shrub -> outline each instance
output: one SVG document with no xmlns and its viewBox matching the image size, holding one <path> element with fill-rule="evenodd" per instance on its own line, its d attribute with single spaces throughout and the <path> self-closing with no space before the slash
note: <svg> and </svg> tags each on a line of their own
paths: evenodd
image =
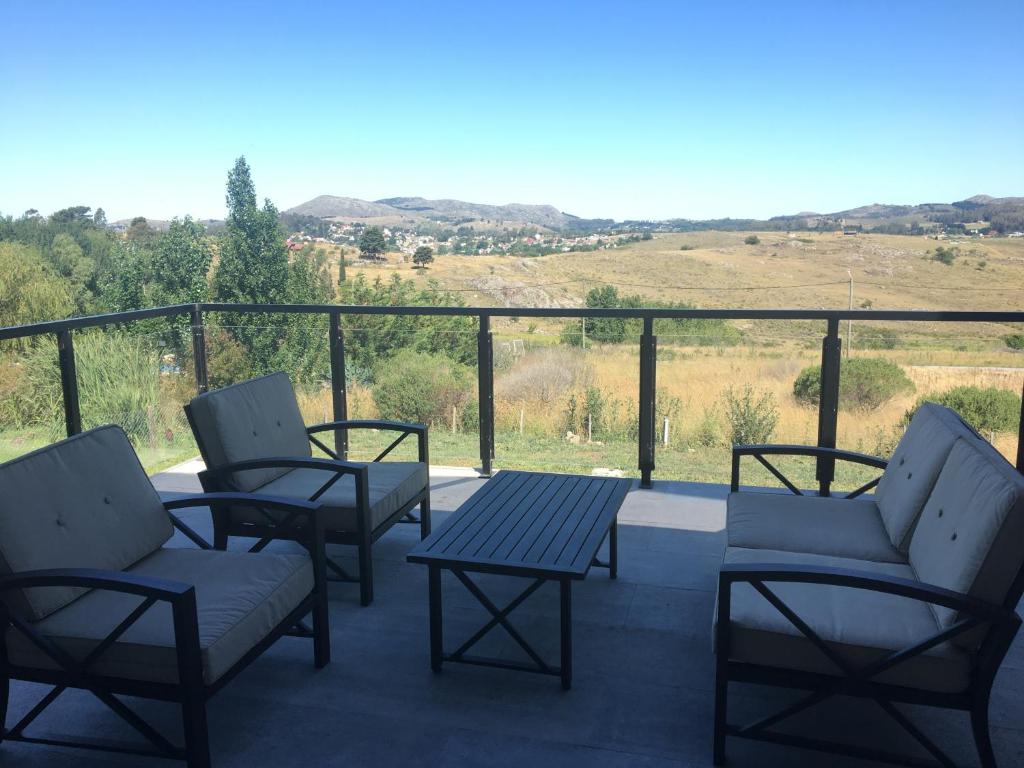
<svg viewBox="0 0 1024 768">
<path fill-rule="evenodd" d="M 760 243 L 760 238 L 756 235 L 749 235 L 744 239 L 744 243 L 750 245 L 756 245 Z"/>
<path fill-rule="evenodd" d="M 378 366 L 375 372 L 374 400 L 382 418 L 433 424 L 450 424 L 452 407 L 461 407 L 468 398 L 471 387 L 471 377 L 468 369 L 443 356 L 404 350 Z"/>
<path fill-rule="evenodd" d="M 508 372 L 496 380 L 496 396 L 502 400 L 517 402 L 537 402 L 550 405 L 558 401 L 570 390 L 589 386 L 593 380 L 593 370 L 582 352 L 564 347 L 551 347 L 527 354 L 517 361 Z"/>
<path fill-rule="evenodd" d="M 963 419 L 980 432 L 1013 432 L 1017 430 L 1021 414 L 1021 398 L 1013 392 L 992 387 L 986 388 L 971 386 L 960 386 L 944 392 L 927 395 L 919 399 L 913 408 L 905 414 L 904 421 L 908 423 L 922 403 L 928 401 L 940 404 L 957 411 Z"/>
<path fill-rule="evenodd" d="M 1016 350 L 1024 350 L 1024 333 L 1015 333 L 1004 336 L 1003 340 L 1007 347 Z"/>
<path fill-rule="evenodd" d="M 947 247 L 941 246 L 937 246 L 931 259 L 948 266 L 952 266 L 955 260 L 960 254 L 959 248 L 952 246 Z"/>
<path fill-rule="evenodd" d="M 901 367 L 890 361 L 876 358 L 857 358 L 843 361 L 840 376 L 840 407 L 855 410 L 873 410 L 896 395 L 914 391 L 914 386 Z M 806 405 L 818 405 L 820 393 L 821 375 L 819 366 L 811 366 L 804 369 L 794 381 L 793 393 L 796 400 Z"/>
<path fill-rule="evenodd" d="M 721 445 L 723 441 L 720 422 L 717 409 L 713 407 L 704 409 L 702 417 L 694 435 L 694 439 L 697 444 L 704 447 L 716 447 Z"/>
<path fill-rule="evenodd" d="M 725 411 L 730 430 L 732 444 L 755 444 L 769 442 L 779 420 L 779 413 L 773 394 L 767 391 L 755 392 L 750 385 L 746 385 L 741 390 L 727 389 L 723 396 Z"/>
<path fill-rule="evenodd" d="M 854 343 L 862 349 L 895 349 L 898 345 L 898 337 L 896 331 L 890 328 L 880 328 L 872 327 L 856 328 Z"/>
</svg>

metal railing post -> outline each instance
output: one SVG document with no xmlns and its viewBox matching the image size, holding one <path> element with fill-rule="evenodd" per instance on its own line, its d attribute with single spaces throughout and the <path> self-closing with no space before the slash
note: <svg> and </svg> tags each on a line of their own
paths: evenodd
<svg viewBox="0 0 1024 768">
<path fill-rule="evenodd" d="M 1018 439 L 1016 467 L 1019 472 L 1024 473 L 1024 387 L 1022 387 L 1022 402 L 1019 425 L 1018 426 Z"/>
<path fill-rule="evenodd" d="M 333 408 L 333 421 L 347 420 L 347 394 L 344 339 L 344 334 L 340 324 L 340 312 L 331 312 L 329 316 L 330 322 L 329 336 L 332 402 Z M 347 457 L 348 439 L 348 430 L 334 430 L 335 452 L 343 459 Z"/>
<path fill-rule="evenodd" d="M 653 317 L 647 315 L 643 320 L 643 332 L 640 339 L 639 406 L 639 422 L 638 426 L 639 452 L 638 467 L 641 473 L 641 488 L 650 488 L 652 484 L 652 473 L 655 468 L 655 411 L 656 389 L 656 361 L 657 351 L 656 338 L 653 333 Z"/>
<path fill-rule="evenodd" d="M 82 427 L 75 357 L 71 330 L 66 329 L 56 333 L 63 402 L 66 425 L 66 432 L 69 437 L 82 432 Z"/>
<path fill-rule="evenodd" d="M 827 333 L 822 343 L 822 354 L 819 403 L 818 440 L 818 447 L 836 448 L 839 402 L 840 374 L 842 343 L 839 334 L 839 320 L 832 318 L 827 320 Z M 835 459 L 831 457 L 822 457 L 817 460 L 816 477 L 819 483 L 819 495 L 829 496 L 835 470 Z"/>
<path fill-rule="evenodd" d="M 197 303 L 190 312 L 192 337 L 194 368 L 197 392 L 201 394 L 208 391 L 208 376 L 204 321 L 201 307 Z"/>
<path fill-rule="evenodd" d="M 478 368 L 478 421 L 481 474 L 490 477 L 492 470 L 492 460 L 494 456 L 494 414 L 493 391 L 493 347 L 489 315 L 480 314 L 479 319 L 478 346 L 477 354 Z"/>
</svg>

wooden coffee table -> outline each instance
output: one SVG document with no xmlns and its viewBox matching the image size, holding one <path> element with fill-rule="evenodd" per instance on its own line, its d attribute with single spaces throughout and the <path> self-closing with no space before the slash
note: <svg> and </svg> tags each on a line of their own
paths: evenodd
<svg viewBox="0 0 1024 768">
<path fill-rule="evenodd" d="M 429 568 L 431 666 L 438 673 L 445 661 L 497 667 L 560 676 L 565 690 L 572 686 L 571 582 L 584 579 L 591 566 L 607 567 L 613 580 L 617 574 L 617 514 L 632 480 L 532 472 L 502 471 L 495 475 L 454 512 L 446 523 L 406 555 L 409 562 L 426 564 Z M 561 665 L 547 664 L 509 621 L 508 615 L 547 581 L 558 581 L 560 588 Z M 441 569 L 450 570 L 490 613 L 493 618 L 451 653 L 443 651 Z M 468 575 L 473 572 L 533 578 L 533 582 L 504 608 L 499 609 Z M 481 638 L 500 624 L 532 660 L 531 664 L 466 654 Z M 597 554 L 606 536 L 609 541 L 609 562 L 598 562 Z"/>
</svg>

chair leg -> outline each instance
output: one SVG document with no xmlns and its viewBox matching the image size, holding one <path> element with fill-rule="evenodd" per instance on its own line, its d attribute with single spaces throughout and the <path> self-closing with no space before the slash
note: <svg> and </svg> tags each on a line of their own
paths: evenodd
<svg viewBox="0 0 1024 768">
<path fill-rule="evenodd" d="M 364 541 L 360 543 L 358 548 L 359 570 L 360 596 L 362 605 L 366 606 L 370 605 L 373 599 L 372 551 L 371 553 L 372 546 L 371 541 Z"/>
<path fill-rule="evenodd" d="M 216 550 L 223 551 L 227 549 L 228 539 L 228 534 L 224 531 L 215 528 L 213 545 Z"/>
<path fill-rule="evenodd" d="M 429 494 L 420 504 L 420 516 L 421 540 L 427 538 L 431 532 L 430 505 Z"/>
<path fill-rule="evenodd" d="M 724 673 L 722 664 L 718 662 L 716 672 L 713 743 L 713 765 L 718 766 L 725 765 L 725 741 L 726 737 L 728 681 Z"/>
<path fill-rule="evenodd" d="M 988 712 L 988 700 L 986 696 L 983 700 L 976 702 L 971 711 L 972 728 L 977 750 L 983 768 L 996 768 L 996 760 L 990 736 Z"/>
<path fill-rule="evenodd" d="M 315 668 L 321 669 L 331 662 L 329 618 L 326 583 L 320 589 L 313 612 L 313 635 Z"/>
<path fill-rule="evenodd" d="M 185 691 L 182 702 L 182 714 L 187 768 L 211 768 L 211 763 L 208 735 L 205 700 L 201 689 L 191 688 Z"/>
</svg>

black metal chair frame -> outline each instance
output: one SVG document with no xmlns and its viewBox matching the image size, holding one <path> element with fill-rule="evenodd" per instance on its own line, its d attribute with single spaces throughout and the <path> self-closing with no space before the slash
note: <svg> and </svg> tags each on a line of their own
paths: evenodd
<svg viewBox="0 0 1024 768">
<path fill-rule="evenodd" d="M 429 483 L 404 503 L 384 521 L 374 528 L 370 515 L 367 463 L 348 462 L 314 435 L 321 432 L 357 429 L 375 429 L 396 431 L 402 433 L 370 463 L 381 462 L 410 435 L 415 434 L 418 440 L 418 461 L 429 466 L 428 429 L 426 425 L 383 420 L 340 420 L 307 427 L 306 431 L 311 443 L 331 458 L 276 457 L 232 463 L 213 468 L 189 407 L 185 405 L 185 410 L 201 454 L 208 468 L 198 474 L 204 490 L 238 492 L 231 478 L 235 472 L 264 468 L 313 469 L 329 473 L 323 485 L 308 498 L 315 502 L 343 476 L 353 475 L 356 489 L 357 526 L 355 531 L 325 529 L 325 543 L 357 546 L 359 574 L 353 578 L 337 563 L 325 554 L 326 567 L 336 575 L 328 576 L 329 581 L 359 583 L 361 604 L 366 607 L 373 601 L 372 545 L 398 522 L 420 522 L 421 539 L 426 538 L 431 532 Z M 223 508 L 214 515 L 214 547 L 224 549 L 230 536 L 286 538 L 274 526 L 274 517 L 264 511 L 267 525 L 233 520 L 229 509 Z M 421 507 L 418 520 L 411 512 L 417 506 Z"/>
<path fill-rule="evenodd" d="M 713 764 L 724 765 L 726 736 L 744 738 L 907 766 L 952 768 L 956 764 L 894 705 L 903 703 L 959 710 L 970 713 L 973 734 L 981 764 L 987 768 L 997 765 L 989 734 L 988 709 L 993 680 L 1022 622 L 1015 610 L 1024 590 L 1024 567 L 1019 570 L 1004 602 L 1000 606 L 932 585 L 900 578 L 859 571 L 784 564 L 724 565 L 719 574 Z M 768 587 L 771 583 L 798 583 L 827 585 L 885 593 L 952 609 L 962 617 L 952 626 L 864 666 L 851 665 Z M 737 582 L 751 585 L 835 667 L 835 674 L 820 674 L 730 660 L 732 589 Z M 930 755 L 929 759 L 894 752 L 784 733 L 773 729 L 779 723 L 831 697 L 841 695 L 872 699 Z M 877 676 L 942 644 L 971 632 L 971 642 L 980 635 L 968 689 L 960 693 L 936 692 L 878 682 Z M 727 716 L 728 683 L 732 681 L 809 691 L 808 695 L 793 704 L 745 726 L 730 725 Z M 829 448 L 757 445 L 733 447 L 732 491 L 738 491 L 740 456 L 753 455 L 793 492 L 803 495 L 762 456 L 784 454 L 843 459 L 883 469 L 888 463 L 883 459 Z M 877 478 L 844 497 L 853 499 L 879 483 Z"/>
<path fill-rule="evenodd" d="M 294 537 L 308 549 L 314 568 L 314 590 L 286 617 L 212 685 L 203 682 L 195 587 L 183 582 L 152 578 L 127 572 L 90 569 L 51 569 L 0 576 L 0 591 L 45 587 L 80 587 L 136 595 L 144 599 L 84 659 L 76 659 L 0 602 L 0 740 L 183 760 L 191 768 L 207 768 L 211 765 L 206 716 L 206 702 L 283 635 L 313 639 L 315 667 L 324 668 L 331 660 L 325 564 L 323 558 L 323 525 L 318 519 L 319 504 L 250 494 L 214 493 L 186 497 L 163 502 L 175 528 L 203 550 L 213 547 L 171 511 L 178 509 L 239 503 L 255 504 L 288 513 L 279 525 L 282 529 L 301 528 L 302 534 Z M 171 606 L 179 679 L 177 683 L 160 683 L 97 675 L 90 671 L 96 662 L 138 619 L 157 603 L 167 603 Z M 144 738 L 149 746 L 75 737 L 26 735 L 26 729 L 68 688 L 88 690 Z M 178 747 L 119 699 L 122 695 L 175 703 L 181 706 L 184 744 Z M 5 728 L 11 679 L 51 685 L 52 689 L 11 728 Z M 7 636 L 12 629 L 23 634 L 56 665 L 56 670 L 13 665 L 8 659 Z M 262 551 L 272 539 L 265 536 L 251 548 L 252 553 Z M 312 630 L 302 622 L 309 613 L 314 617 Z"/>
</svg>

